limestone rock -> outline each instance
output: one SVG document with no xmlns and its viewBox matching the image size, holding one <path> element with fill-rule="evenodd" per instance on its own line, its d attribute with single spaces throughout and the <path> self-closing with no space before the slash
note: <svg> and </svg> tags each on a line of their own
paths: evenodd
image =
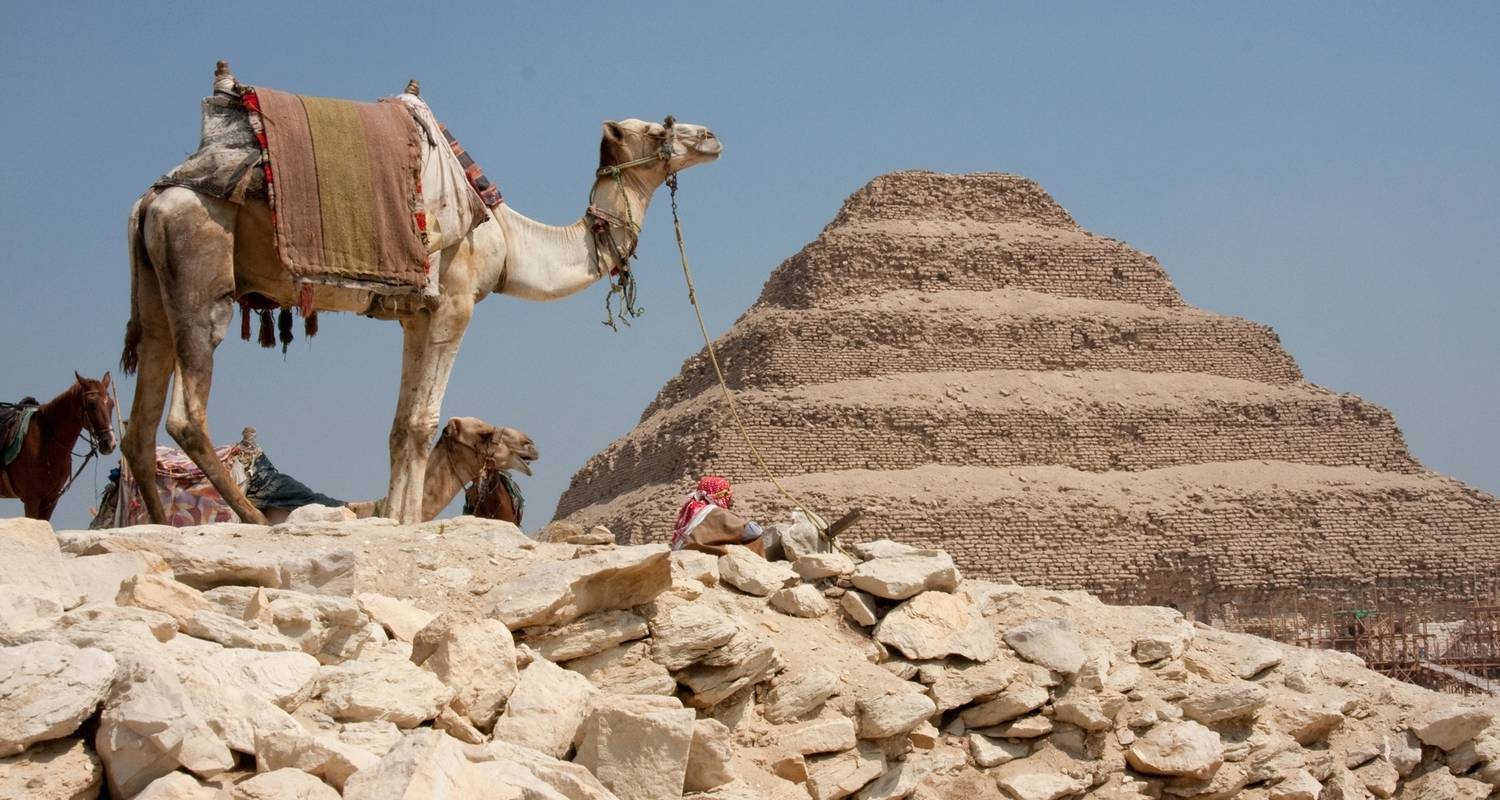
<svg viewBox="0 0 1500 800">
<path fill-rule="evenodd" d="M 1157 725 L 1135 741 L 1127 750 L 1125 756 L 1131 767 L 1143 773 L 1206 779 L 1223 763 L 1224 749 L 1218 734 L 1195 722 L 1185 721 Z"/>
<path fill-rule="evenodd" d="M 672 578 L 669 551 L 665 544 L 616 548 L 582 558 L 543 563 L 516 579 L 497 584 L 488 596 L 495 604 L 493 615 L 513 631 L 526 627 L 541 625 L 564 625 L 587 613 L 609 609 L 626 609 L 646 603 L 670 587 Z"/>
<path fill-rule="evenodd" d="M 732 639 L 739 629 L 734 620 L 715 603 L 707 601 L 698 601 L 675 606 L 650 617 L 652 658 L 669 670 L 682 669 Z"/>
<path fill-rule="evenodd" d="M 858 707 L 860 715 L 859 736 L 866 739 L 880 739 L 909 732 L 937 713 L 937 708 L 931 699 L 924 694 L 909 692 L 905 693 L 876 695 L 859 700 Z"/>
<path fill-rule="evenodd" d="M 839 676 L 829 670 L 818 668 L 784 671 L 771 681 L 770 691 L 767 696 L 763 716 L 769 722 L 778 724 L 794 721 L 816 710 L 838 691 L 840 684 Z"/>
<path fill-rule="evenodd" d="M 82 649 L 48 641 L 39 641 L 14 647 L 0 648 L 0 756 L 15 755 L 34 743 L 60 738 L 73 733 L 96 709 L 109 691 L 117 670 L 116 660 L 105 651 L 89 648 Z"/>
<path fill-rule="evenodd" d="M 1307 771 L 1299 768 L 1284 774 L 1282 778 L 1269 790 L 1268 800 L 1318 800 L 1323 788 L 1322 784 Z"/>
<path fill-rule="evenodd" d="M 960 580 L 958 571 L 949 555 L 940 551 L 912 551 L 898 555 L 874 558 L 859 565 L 849 579 L 855 587 L 874 596 L 895 600 L 904 600 L 926 591 L 950 592 L 958 587 Z"/>
<path fill-rule="evenodd" d="M 656 696 L 607 695 L 600 698 L 582 726 L 575 762 L 589 769 L 601 783 L 622 800 L 677 800 L 682 794 L 694 736 L 695 716 L 692 710 L 683 708 L 675 699 Z"/>
<path fill-rule="evenodd" d="M 263 773 L 236 785 L 231 795 L 232 800 L 339 800 L 339 793 L 320 780 L 300 770 L 287 768 Z"/>
<path fill-rule="evenodd" d="M 520 790 L 488 774 L 466 756 L 463 744 L 441 732 L 423 729 L 409 734 L 375 765 L 355 773 L 345 784 L 342 800 L 506 800 L 519 800 L 524 796 Z"/>
<path fill-rule="evenodd" d="M 614 800 L 615 796 L 587 769 L 581 765 L 559 760 L 525 747 L 494 740 L 486 745 L 484 749 L 498 761 L 506 762 L 525 769 L 537 781 L 568 800 Z M 473 760 L 477 760 L 471 750 L 468 756 Z"/>
<path fill-rule="evenodd" d="M 1126 703 L 1125 696 L 1105 690 L 1097 692 L 1087 690 L 1075 685 L 1056 698 L 1053 705 L 1053 717 L 1056 721 L 1075 725 L 1089 732 L 1099 732 L 1112 729 L 1117 715 Z"/>
<path fill-rule="evenodd" d="M 970 733 L 968 739 L 970 756 L 975 765 L 984 768 L 995 767 L 1020 758 L 1024 758 L 1030 754 L 1031 746 L 1023 742 L 1015 742 L 992 738 L 978 733 Z"/>
<path fill-rule="evenodd" d="M 450 612 L 438 617 L 415 635 L 411 657 L 412 661 L 433 674 L 454 692 L 452 708 L 481 730 L 490 730 L 507 700 L 519 681 L 515 650 L 511 632 L 497 620 L 486 619 L 470 620 Z"/>
<path fill-rule="evenodd" d="M 302 646 L 273 629 L 268 630 L 257 624 L 247 623 L 216 611 L 202 608 L 180 623 L 182 633 L 201 639 L 218 643 L 228 648 L 244 648 L 270 652 L 287 652 L 300 651 Z"/>
<path fill-rule="evenodd" d="M 203 777 L 211 777 L 231 768 L 235 764 L 231 752 L 190 699 L 179 680 L 165 670 L 138 665 L 116 682 L 101 714 L 94 747 L 106 767 L 110 790 L 115 796 L 130 797 L 155 780 L 181 767 Z"/>
<path fill-rule="evenodd" d="M 1046 736 L 1053 732 L 1054 726 L 1050 718 L 1040 715 L 1033 715 L 1015 719 L 997 726 L 979 729 L 979 733 L 993 737 L 1009 739 L 1034 739 Z"/>
<path fill-rule="evenodd" d="M 850 590 L 840 597 L 840 606 L 850 618 L 860 625 L 865 626 L 875 625 L 879 620 L 879 610 L 871 596 L 862 592 Z"/>
<path fill-rule="evenodd" d="M 290 768 L 297 769 L 319 777 L 337 789 L 344 789 L 349 778 L 360 771 L 375 767 L 382 758 L 369 750 L 331 735 L 311 735 L 297 727 L 257 737 L 254 751 L 257 767 L 263 770 Z M 384 749 L 388 753 L 402 739 L 398 733 L 395 741 Z"/>
<path fill-rule="evenodd" d="M 64 612 L 63 604 L 56 593 L 45 589 L 7 584 L 0 584 L 0 641 L 13 641 L 30 631 L 51 627 Z"/>
<path fill-rule="evenodd" d="M 805 755 L 846 751 L 855 747 L 857 740 L 854 723 L 842 715 L 832 715 L 791 726 L 778 728 L 776 732 L 776 745 L 779 750 Z"/>
<path fill-rule="evenodd" d="M 771 597 L 771 605 L 779 610 L 792 616 L 807 618 L 821 617 L 831 610 L 828 601 L 816 587 L 809 584 L 801 584 L 795 586 L 778 590 Z"/>
<path fill-rule="evenodd" d="M 874 630 L 874 637 L 879 641 L 896 648 L 911 659 L 936 659 L 954 655 L 981 662 L 990 660 L 998 654 L 998 647 L 991 624 L 964 598 L 945 592 L 928 591 L 911 598 L 887 614 Z"/>
<path fill-rule="evenodd" d="M 690 703 L 699 708 L 709 708 L 728 698 L 743 688 L 763 681 L 782 666 L 779 654 L 767 636 L 748 628 L 740 628 L 730 641 L 704 656 L 698 663 L 676 674 L 676 679 L 691 690 Z"/>
<path fill-rule="evenodd" d="M 24 518 L 0 519 L 0 584 L 50 599 L 63 609 L 73 608 L 83 600 L 80 592 L 65 569 L 56 537 L 49 522 Z"/>
<path fill-rule="evenodd" d="M 734 752 L 731 729 L 715 719 L 699 719 L 694 722 L 693 734 L 683 790 L 689 792 L 709 791 L 736 779 L 732 763 Z"/>
<path fill-rule="evenodd" d="M 836 755 L 816 757 L 808 760 L 807 789 L 813 800 L 838 800 L 853 794 L 876 779 L 884 772 L 886 763 L 884 754 L 876 747 L 866 745 Z"/>
<path fill-rule="evenodd" d="M 200 592 L 162 573 L 141 573 L 124 579 L 115 600 L 118 605 L 138 607 L 166 614 L 174 619 L 180 627 L 185 627 L 189 619 L 209 605 Z"/>
<path fill-rule="evenodd" d="M 338 740 L 346 744 L 358 747 L 377 756 L 384 756 L 403 736 L 401 730 L 393 723 L 382 720 L 340 724 L 336 736 Z"/>
<path fill-rule="evenodd" d="M 646 620 L 630 611 L 616 609 L 586 615 L 566 625 L 555 628 L 528 629 L 524 632 L 527 644 L 548 659 L 559 663 L 597 654 L 622 643 L 644 638 L 650 633 Z"/>
<path fill-rule="evenodd" d="M 320 665 L 315 658 L 300 652 L 264 652 L 244 650 L 223 650 L 205 658 L 205 667 L 211 671 L 228 676 L 237 684 L 287 711 L 292 711 L 309 699 L 316 691 Z"/>
<path fill-rule="evenodd" d="M 204 785 L 187 773 L 173 772 L 151 782 L 145 789 L 135 796 L 134 800 L 220 800 L 219 792 L 214 788 Z"/>
<path fill-rule="evenodd" d="M 340 523 L 353 521 L 356 517 L 355 512 L 346 506 L 329 506 L 313 503 L 293 509 L 289 514 L 286 520 L 287 524 L 296 525 Z"/>
<path fill-rule="evenodd" d="M 1085 663 L 1085 655 L 1077 638 L 1066 621 L 1057 619 L 1040 619 L 1010 628 L 1004 634 L 1004 641 L 1025 660 L 1065 675 L 1075 675 Z"/>
<path fill-rule="evenodd" d="M 748 594 L 763 597 L 767 597 L 787 585 L 797 580 L 797 574 L 784 562 L 772 562 L 743 547 L 731 546 L 726 554 L 719 558 L 719 577 L 724 583 Z"/>
<path fill-rule="evenodd" d="M 942 669 L 937 678 L 929 685 L 929 691 L 938 709 L 944 711 L 963 706 L 977 700 L 987 700 L 994 697 L 1009 686 L 1017 674 L 1016 663 L 1012 660 L 996 658 L 981 664 L 954 664 Z M 1034 706 L 1018 712 L 1023 713 L 1032 710 Z"/>
<path fill-rule="evenodd" d="M 435 618 L 434 614 L 420 609 L 408 602 L 376 593 L 362 593 L 356 598 L 362 611 L 383 627 L 395 638 L 401 641 L 411 642 L 418 632 L 428 625 Z"/>
<path fill-rule="evenodd" d="M 810 581 L 847 575 L 853 572 L 856 565 L 850 557 L 841 553 L 810 553 L 796 559 L 792 564 L 792 568 L 803 580 Z"/>
<path fill-rule="evenodd" d="M 719 581 L 718 557 L 704 552 L 693 550 L 679 550 L 671 552 L 672 571 L 674 578 L 696 580 L 707 586 L 716 585 Z"/>
<path fill-rule="evenodd" d="M 1344 714 L 1329 705 L 1313 704 L 1283 704 L 1276 709 L 1271 720 L 1274 727 L 1289 734 L 1300 744 L 1305 746 L 1324 739 L 1344 722 Z"/>
<path fill-rule="evenodd" d="M 1002 724 L 1038 709 L 1047 702 L 1050 696 L 1048 690 L 1026 683 L 1018 683 L 1012 685 L 990 700 L 963 710 L 960 714 L 960 718 L 968 728 L 981 728 Z"/>
<path fill-rule="evenodd" d="M 89 603 L 113 604 L 119 593 L 121 582 L 134 575 L 149 572 L 160 573 L 171 578 L 170 569 L 160 557 L 148 552 L 119 552 L 67 559 L 63 561 L 64 567 L 76 588 L 84 595 L 84 602 Z"/>
<path fill-rule="evenodd" d="M 452 699 L 454 692 L 432 673 L 404 660 L 385 659 L 370 661 L 352 661 L 340 665 L 322 667 L 319 678 L 320 694 L 329 712 L 335 719 L 358 722 L 376 720 L 387 720 L 405 728 L 413 727 L 437 716 L 441 708 Z"/>
<path fill-rule="evenodd" d="M 1207 725 L 1213 725 L 1235 719 L 1252 717 L 1267 702 L 1267 691 L 1254 683 L 1239 682 L 1227 684 L 1210 684 L 1197 687 L 1178 704 L 1186 717 Z"/>
<path fill-rule="evenodd" d="M 29 748 L 25 752 L 0 759 L 0 797 L 33 800 L 84 800 L 98 796 L 103 780 L 103 769 L 99 760 L 81 739 L 67 739 L 38 744 Z"/>
<path fill-rule="evenodd" d="M 666 668 L 651 659 L 651 646 L 645 642 L 634 642 L 612 648 L 601 653 L 568 662 L 565 667 L 582 675 L 602 691 L 619 694 L 649 694 L 670 695 L 676 693 L 677 683 Z"/>
<path fill-rule="evenodd" d="M 347 548 L 329 548 L 294 552 L 247 552 L 231 545 L 194 542 L 190 544 L 138 537 L 112 537 L 89 548 L 85 554 L 126 550 L 147 550 L 163 558 L 171 568 L 177 581 L 201 590 L 228 585 L 256 586 L 316 593 L 347 593 L 355 565 L 355 554 Z"/>
<path fill-rule="evenodd" d="M 1090 787 L 1089 780 L 1058 771 L 1055 767 L 1040 760 L 1028 758 L 1012 761 L 1000 767 L 996 773 L 996 784 L 1017 800 L 1058 800 L 1081 792 Z"/>
<path fill-rule="evenodd" d="M 1423 743 L 1438 747 L 1446 751 L 1452 750 L 1473 739 L 1496 718 L 1494 709 L 1454 707 L 1439 711 L 1429 716 L 1414 732 Z"/>
<path fill-rule="evenodd" d="M 157 641 L 165 642 L 173 638 L 179 631 L 177 622 L 171 617 L 162 613 L 141 608 L 115 606 L 112 601 L 107 605 L 84 605 L 63 614 L 56 621 L 59 626 L 66 628 L 81 624 L 96 622 L 106 625 L 136 622 L 145 625 Z"/>
<path fill-rule="evenodd" d="M 537 658 L 521 671 L 519 682 L 511 694 L 503 714 L 496 723 L 492 734 L 494 739 L 530 748 L 555 758 L 564 758 L 571 747 L 597 693 L 595 687 L 582 675 L 564 669 L 544 659 Z"/>
</svg>

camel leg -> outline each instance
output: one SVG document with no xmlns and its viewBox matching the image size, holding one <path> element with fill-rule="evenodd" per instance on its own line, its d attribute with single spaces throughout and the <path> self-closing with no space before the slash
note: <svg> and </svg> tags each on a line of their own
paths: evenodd
<svg viewBox="0 0 1500 800">
<path fill-rule="evenodd" d="M 404 524 L 420 521 L 423 510 L 423 484 L 431 442 L 438 426 L 442 401 L 457 353 L 472 313 L 472 295 L 444 296 L 435 310 L 420 313 L 402 322 L 404 335 L 402 380 L 396 415 L 390 436 L 391 477 L 386 515 Z"/>
<path fill-rule="evenodd" d="M 213 200 L 185 190 L 166 190 L 153 201 L 145 228 L 148 248 L 160 280 L 163 300 L 169 316 L 176 359 L 171 405 L 167 415 L 167 431 L 201 470 L 244 523 L 265 524 L 265 517 L 254 507 L 215 455 L 205 410 L 211 389 L 214 351 L 227 332 L 234 315 L 233 233 L 237 208 L 229 203 Z"/>
<path fill-rule="evenodd" d="M 142 500 L 153 523 L 169 525 L 160 495 L 156 490 L 155 475 L 155 457 L 156 435 L 164 409 L 175 358 L 170 330 L 155 274 L 148 266 L 136 266 L 137 273 L 134 277 L 140 288 L 137 298 L 143 334 L 137 350 L 139 359 L 133 401 L 122 444 L 122 454 L 139 487 Z M 129 504 L 129 498 L 121 497 L 118 502 Z"/>
</svg>

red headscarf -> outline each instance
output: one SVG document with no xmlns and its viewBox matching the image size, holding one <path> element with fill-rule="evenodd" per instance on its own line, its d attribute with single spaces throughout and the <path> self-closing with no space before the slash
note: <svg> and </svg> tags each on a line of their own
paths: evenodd
<svg viewBox="0 0 1500 800">
<path fill-rule="evenodd" d="M 672 549 L 679 549 L 688 532 L 689 525 L 698 513 L 707 506 L 712 505 L 727 509 L 733 506 L 733 496 L 731 484 L 724 478 L 717 476 L 708 476 L 699 480 L 696 491 L 688 495 L 678 513 L 672 539 Z"/>
</svg>

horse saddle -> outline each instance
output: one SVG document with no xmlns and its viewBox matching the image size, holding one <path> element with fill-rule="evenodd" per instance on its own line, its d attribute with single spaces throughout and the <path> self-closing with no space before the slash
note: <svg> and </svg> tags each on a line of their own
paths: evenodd
<svg viewBox="0 0 1500 800">
<path fill-rule="evenodd" d="M 40 408 L 36 398 L 26 397 L 16 404 L 0 402 L 0 466 L 8 466 L 19 454 L 31 417 Z"/>
</svg>

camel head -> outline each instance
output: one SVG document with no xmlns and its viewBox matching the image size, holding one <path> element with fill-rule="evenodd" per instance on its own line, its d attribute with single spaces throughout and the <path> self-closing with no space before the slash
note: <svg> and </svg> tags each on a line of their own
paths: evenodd
<svg viewBox="0 0 1500 800">
<path fill-rule="evenodd" d="M 652 173 L 659 173 L 660 180 L 665 180 L 666 175 L 718 159 L 723 145 L 707 127 L 673 121 L 670 126 L 636 119 L 628 119 L 621 121 L 608 121 L 603 124 L 603 138 L 601 145 L 600 170 L 663 155 L 665 159 L 642 164 L 640 169 Z"/>
<path fill-rule="evenodd" d="M 498 469 L 506 471 L 518 470 L 527 475 L 533 474 L 528 463 L 540 457 L 536 446 L 528 435 L 516 429 L 497 427 L 477 418 L 469 417 L 455 417 L 450 419 L 444 429 L 442 438 L 448 442 L 451 449 L 451 456 L 471 465 L 472 470 L 477 472 L 481 465 L 487 463 Z"/>
<path fill-rule="evenodd" d="M 507 471 L 513 469 L 518 470 L 529 476 L 533 474 L 529 464 L 539 458 L 539 452 L 531 437 L 523 432 L 513 428 L 500 428 L 501 440 L 510 453 L 510 462 L 499 464 L 500 468 Z"/>
</svg>

